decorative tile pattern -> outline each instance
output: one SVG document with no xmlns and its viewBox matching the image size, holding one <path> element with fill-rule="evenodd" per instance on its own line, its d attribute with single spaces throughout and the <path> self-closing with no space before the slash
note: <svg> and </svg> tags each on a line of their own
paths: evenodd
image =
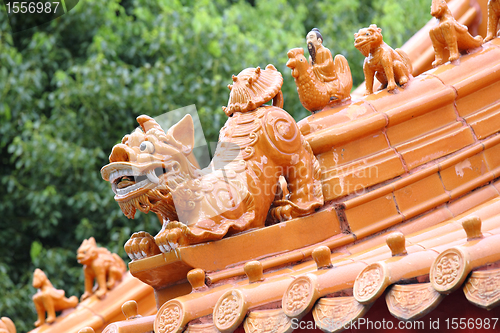
<svg viewBox="0 0 500 333">
<path fill-rule="evenodd" d="M 356 320 L 361 317 L 367 312 L 371 305 L 363 305 L 356 301 L 355 297 L 336 297 L 334 298 L 323 298 L 319 300 L 312 313 L 318 327 L 322 330 L 328 332 L 333 332 L 342 331 L 345 325 Z"/>
<path fill-rule="evenodd" d="M 468 300 L 478 306 L 489 310 L 500 304 L 500 269 L 493 269 L 495 270 L 478 271 L 474 271 L 463 288 L 465 294 Z"/>
<path fill-rule="evenodd" d="M 392 315 L 401 320 L 414 320 L 420 318 L 431 311 L 440 303 L 444 296 L 437 292 L 430 283 L 421 283 L 423 284 L 399 285 L 394 285 L 386 295 L 386 301 L 388 308 Z"/>
<path fill-rule="evenodd" d="M 176 300 L 173 300 L 166 303 L 161 307 L 156 316 L 154 323 L 154 329 L 156 333 L 165 333 L 182 332 L 182 323 L 183 313 L 182 304 Z"/>
<path fill-rule="evenodd" d="M 289 332 L 291 328 L 291 319 L 280 309 L 275 310 L 268 310 L 256 311 L 250 312 L 245 321 L 243 325 L 246 333 L 282 333 Z"/>
</svg>

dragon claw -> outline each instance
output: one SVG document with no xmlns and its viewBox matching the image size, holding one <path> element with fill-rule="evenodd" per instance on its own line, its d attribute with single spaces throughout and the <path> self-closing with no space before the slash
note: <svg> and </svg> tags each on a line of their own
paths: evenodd
<svg viewBox="0 0 500 333">
<path fill-rule="evenodd" d="M 185 236 L 190 229 L 185 226 L 181 225 L 177 222 L 169 222 L 155 237 L 155 241 L 160 250 L 165 253 L 173 251 L 181 245 L 186 244 Z"/>
<path fill-rule="evenodd" d="M 127 254 L 130 258 L 132 260 L 142 259 L 148 257 L 156 255 L 161 253 L 161 251 L 156 244 L 153 237 L 147 232 L 142 231 L 134 233 L 131 237 L 126 243 L 124 247 Z"/>
</svg>

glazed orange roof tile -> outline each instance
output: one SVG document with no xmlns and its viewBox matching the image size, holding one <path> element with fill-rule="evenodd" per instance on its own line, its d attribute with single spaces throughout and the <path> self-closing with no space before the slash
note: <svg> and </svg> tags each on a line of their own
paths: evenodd
<svg viewBox="0 0 500 333">
<path fill-rule="evenodd" d="M 43 325 L 31 332 L 70 332 L 89 326 L 80 332 L 166 333 L 175 332 L 284 332 L 314 330 L 337 332 L 362 325 L 383 323 L 413 329 L 459 328 L 451 317 L 479 320 L 492 326 L 500 303 L 500 135 L 500 38 L 494 38 L 478 47 L 471 47 L 457 59 L 431 68 L 441 56 L 429 34 L 440 34 L 450 41 L 448 28 L 432 21 L 401 49 L 386 52 L 411 58 L 414 73 L 408 82 L 361 97 L 364 85 L 353 92 L 350 98 L 338 99 L 332 94 L 327 105 L 296 124 L 282 108 L 281 75 L 274 66 L 248 69 L 233 78 L 239 99 L 245 99 L 245 111 L 233 110 L 221 133 L 221 143 L 215 154 L 211 173 L 200 170 L 192 153 L 192 121 L 188 116 L 166 131 L 147 115 L 137 118 L 142 128 L 124 137 L 110 155 L 110 163 L 101 170 L 104 179 L 112 183 L 116 198 L 127 217 L 137 210 L 156 213 L 166 223 L 156 238 L 143 233 L 128 241 L 125 249 L 132 259 L 122 281 L 101 300 L 95 294 L 82 302 L 73 310 L 65 310 L 52 325 Z M 483 37 L 487 34 L 486 20 L 478 25 L 477 14 L 487 16 L 486 0 L 473 7 L 468 1 L 454 0 L 432 11 L 434 16 L 453 14 L 458 25 L 474 26 Z M 308 99 L 331 90 L 334 84 L 342 85 L 349 71 L 337 57 L 332 66 L 343 73 L 334 83 L 314 79 Z M 376 87 L 390 85 L 392 72 L 400 70 L 396 59 L 379 67 L 376 77 L 381 80 Z M 215 164 L 228 158 L 228 150 L 235 154 L 222 177 Z M 282 173 L 265 177 L 262 167 L 266 163 Z M 262 89 L 268 75 L 276 78 L 274 89 Z M 300 93 L 301 75 L 293 64 L 292 73 Z M 458 38 L 460 45 L 448 45 L 452 59 L 454 47 L 463 48 L 465 42 Z M 362 52 L 379 52 L 368 48 L 359 40 Z M 139 174 L 147 179 L 136 183 L 131 179 Z M 159 167 L 167 173 L 153 175 Z M 272 194 L 257 192 L 273 188 Z"/>
</svg>

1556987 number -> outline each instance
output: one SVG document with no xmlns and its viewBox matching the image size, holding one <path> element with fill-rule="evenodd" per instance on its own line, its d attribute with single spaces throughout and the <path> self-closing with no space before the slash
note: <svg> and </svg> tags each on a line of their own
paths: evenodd
<svg viewBox="0 0 500 333">
<path fill-rule="evenodd" d="M 8 14 L 15 13 L 13 14 L 22 13 L 22 14 L 29 13 L 55 13 L 60 3 L 61 2 L 7 2 L 6 5 Z"/>
</svg>

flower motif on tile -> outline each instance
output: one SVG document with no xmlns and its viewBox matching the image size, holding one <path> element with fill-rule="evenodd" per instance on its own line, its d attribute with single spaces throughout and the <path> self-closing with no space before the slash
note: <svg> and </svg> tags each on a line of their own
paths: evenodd
<svg viewBox="0 0 500 333">
<path fill-rule="evenodd" d="M 241 316 L 241 313 L 243 309 L 243 299 L 241 294 L 242 293 L 234 290 L 225 294 L 218 302 L 214 311 L 214 315 L 213 319 L 216 327 L 219 329 L 225 329 L 229 328 L 236 323 Z"/>
<path fill-rule="evenodd" d="M 276 310 L 269 310 L 255 311 L 250 313 L 247 318 L 244 324 L 244 328 L 246 333 L 279 333 L 286 332 L 290 328 L 291 324 L 291 319 L 285 315 L 285 313 L 280 309 Z"/>
<path fill-rule="evenodd" d="M 381 265 L 377 264 L 373 264 L 364 269 L 358 276 L 355 281 L 353 288 L 353 292 L 355 297 L 358 301 L 367 301 L 376 295 L 379 291 L 384 279 L 384 273 Z"/>
<path fill-rule="evenodd" d="M 362 316 L 370 306 L 365 306 L 356 301 L 353 297 L 336 297 L 334 298 L 323 298 L 319 300 L 313 311 L 313 316 L 318 326 L 323 330 L 331 332 L 342 329 L 344 325 L 350 322 L 354 322 L 358 318 Z"/>
<path fill-rule="evenodd" d="M 309 299 L 312 293 L 310 288 L 312 287 L 311 283 L 307 277 L 301 277 L 294 280 L 290 286 L 284 296 L 284 300 L 283 305 L 287 313 L 297 314 L 303 311 L 307 307 L 309 303 Z"/>
<path fill-rule="evenodd" d="M 436 291 L 431 285 L 430 283 L 424 283 L 420 284 L 400 285 L 393 286 L 386 296 L 386 301 L 390 312 L 397 318 L 401 320 L 413 320 L 421 317 L 436 307 L 441 301 L 443 296 Z"/>
<path fill-rule="evenodd" d="M 491 309 L 500 302 L 500 269 L 493 269 L 495 270 L 478 271 L 474 271 L 464 287 L 464 292 L 468 300 L 479 306 L 487 309 Z"/>
<path fill-rule="evenodd" d="M 160 333 L 168 333 L 175 332 L 179 331 L 181 325 L 182 315 L 182 310 L 178 303 L 171 302 L 173 303 L 166 303 L 161 307 L 156 316 L 155 322 L 154 324 L 155 328 L 155 332 Z"/>
<path fill-rule="evenodd" d="M 434 275 L 435 279 L 435 283 L 443 287 L 451 284 L 457 279 L 461 263 L 460 257 L 454 253 L 450 253 L 446 255 L 443 255 L 435 265 L 435 273 Z"/>
</svg>

